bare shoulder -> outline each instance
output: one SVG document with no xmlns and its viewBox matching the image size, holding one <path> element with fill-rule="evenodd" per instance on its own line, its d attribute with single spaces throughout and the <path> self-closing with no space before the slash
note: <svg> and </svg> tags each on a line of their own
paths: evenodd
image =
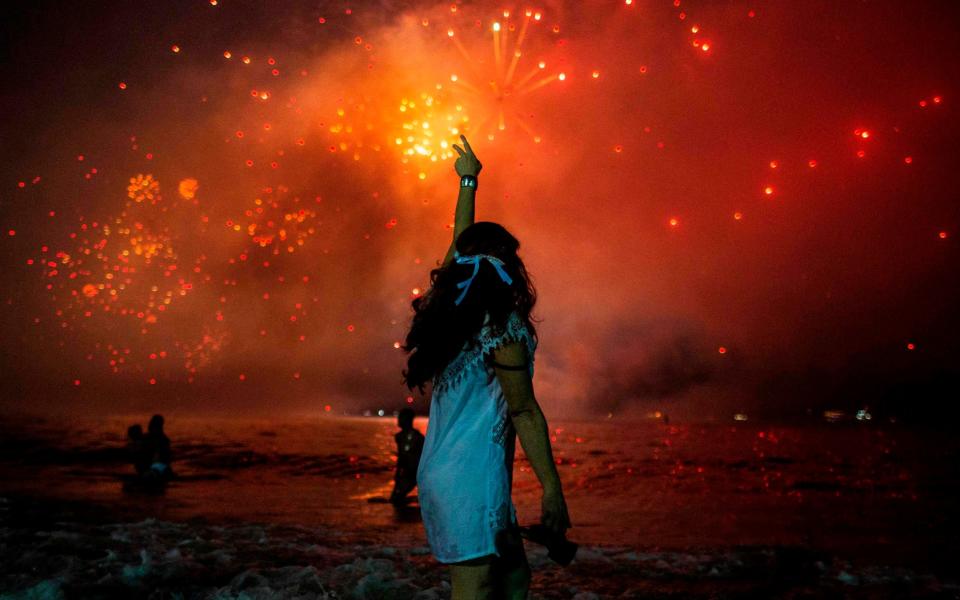
<svg viewBox="0 0 960 600">
<path fill-rule="evenodd" d="M 517 414 L 531 410 L 536 403 L 531 377 L 527 366 L 527 345 L 521 341 L 506 343 L 494 351 L 493 356 L 494 362 L 493 367 L 511 414 Z"/>
<path fill-rule="evenodd" d="M 493 355 L 495 362 L 503 365 L 518 366 L 525 365 L 528 361 L 528 350 L 526 344 L 521 341 L 514 341 L 505 344 L 494 350 Z M 496 365 L 493 366 L 496 370 Z"/>
</svg>

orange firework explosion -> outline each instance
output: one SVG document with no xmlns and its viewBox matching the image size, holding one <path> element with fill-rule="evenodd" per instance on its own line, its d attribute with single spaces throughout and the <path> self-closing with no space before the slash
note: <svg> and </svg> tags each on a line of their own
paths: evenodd
<svg viewBox="0 0 960 600">
<path fill-rule="evenodd" d="M 369 113 L 367 104 L 361 101 L 356 101 L 343 106 L 337 107 L 336 114 L 327 127 L 328 132 L 333 135 L 333 143 L 328 147 L 329 152 L 350 154 L 354 160 L 360 160 L 365 151 L 379 152 L 386 140 L 381 131 L 374 123 L 375 118 Z"/>
<path fill-rule="evenodd" d="M 189 200 L 193 200 L 199 187 L 198 181 L 193 178 L 187 178 L 180 181 L 178 188 L 178 192 L 182 198 Z"/>
<path fill-rule="evenodd" d="M 57 320 L 63 332 L 84 333 L 97 338 L 95 348 L 105 355 L 112 372 L 118 373 L 124 368 L 137 368 L 146 353 L 130 353 L 130 345 L 136 337 L 146 336 L 176 302 L 190 293 L 206 259 L 202 254 L 184 266 L 175 249 L 181 234 L 192 236 L 194 232 L 171 229 L 171 223 L 182 222 L 170 215 L 179 205 L 159 208 L 159 182 L 149 175 L 141 175 L 130 179 L 126 208 L 117 216 L 100 221 L 88 221 L 82 217 L 78 229 L 70 235 L 74 247 L 55 251 L 46 246 L 41 249 L 43 259 L 34 263 L 41 266 Z M 195 223 L 196 214 L 180 214 L 190 224 Z M 121 355 L 118 349 L 125 346 L 127 352 Z"/>
<path fill-rule="evenodd" d="M 146 201 L 154 203 L 160 200 L 160 193 L 159 182 L 156 181 L 151 174 L 140 174 L 130 179 L 130 183 L 127 189 L 128 193 L 128 197 L 138 203 Z"/>
<path fill-rule="evenodd" d="M 394 139 L 394 145 L 402 151 L 404 165 L 412 161 L 419 165 L 428 162 L 436 163 L 456 155 L 451 145 L 458 141 L 461 129 L 469 120 L 460 103 L 448 107 L 445 101 L 447 95 L 441 89 L 435 94 L 422 93 L 417 100 L 402 99 L 398 109 L 405 119 Z M 421 171 L 421 178 L 425 178 L 425 173 Z"/>
<path fill-rule="evenodd" d="M 256 198 L 253 203 L 254 207 L 244 212 L 245 219 L 244 224 L 230 220 L 225 225 L 234 231 L 246 233 L 259 248 L 272 247 L 272 254 L 277 255 L 283 252 L 292 253 L 305 244 L 305 240 L 316 233 L 316 212 L 310 208 L 301 204 L 299 197 L 288 198 L 286 187 L 281 186 L 276 189 L 268 188 L 264 190 L 264 198 Z M 240 260 L 247 259 L 245 253 Z"/>
<path fill-rule="evenodd" d="M 550 84 L 567 79 L 563 71 L 548 72 L 557 65 L 549 54 L 560 31 L 559 25 L 548 28 L 540 11 L 526 9 L 516 16 L 509 10 L 502 11 L 496 18 L 488 20 L 478 35 L 474 30 L 453 25 L 444 28 L 444 35 L 463 59 L 462 66 L 450 75 L 451 89 L 457 92 L 457 97 L 478 119 L 472 130 L 484 134 L 491 142 L 499 132 L 507 131 L 513 123 L 527 134 L 537 144 L 543 138 L 528 125 L 528 111 L 524 107 L 524 99 L 532 93 Z M 492 43 L 492 60 L 479 58 L 476 48 L 485 43 Z"/>
</svg>

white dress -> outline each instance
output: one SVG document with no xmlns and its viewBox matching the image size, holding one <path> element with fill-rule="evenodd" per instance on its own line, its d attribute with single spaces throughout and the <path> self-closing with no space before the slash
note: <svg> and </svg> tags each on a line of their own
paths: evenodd
<svg viewBox="0 0 960 600">
<path fill-rule="evenodd" d="M 470 351 L 463 350 L 434 381 L 428 426 L 417 474 L 418 495 L 422 518 L 428 542 L 436 559 L 442 563 L 452 563 L 492 554 L 501 555 L 495 544 L 496 533 L 516 522 L 516 512 L 511 497 L 515 435 L 501 387 L 491 366 L 484 362 L 484 356 L 513 340 L 527 343 L 530 376 L 532 377 L 535 343 L 522 318 L 515 310 L 509 317 L 504 332 L 496 336 L 489 324 L 489 312 L 477 337 L 477 345 Z"/>
</svg>

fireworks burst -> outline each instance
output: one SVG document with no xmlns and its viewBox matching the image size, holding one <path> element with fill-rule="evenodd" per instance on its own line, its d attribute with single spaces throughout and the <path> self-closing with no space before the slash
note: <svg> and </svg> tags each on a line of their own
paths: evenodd
<svg viewBox="0 0 960 600">
<path fill-rule="evenodd" d="M 82 217 L 77 230 L 70 234 L 73 247 L 54 251 L 47 246 L 41 247 L 41 260 L 31 262 L 40 267 L 60 328 L 76 335 L 89 334 L 98 339 L 95 348 L 104 351 L 111 370 L 116 373 L 123 367 L 143 367 L 138 361 L 152 353 L 146 352 L 131 353 L 130 344 L 137 336 L 145 336 L 162 321 L 164 315 L 191 292 L 200 280 L 206 256 L 201 253 L 185 264 L 176 249 L 183 237 L 192 235 L 192 229 L 180 230 L 181 216 L 189 223 L 195 223 L 199 215 L 173 215 L 181 210 L 180 201 L 164 206 L 159 183 L 151 174 L 140 174 L 130 179 L 125 206 L 119 215 L 100 221 L 88 221 Z"/>
<path fill-rule="evenodd" d="M 417 100 L 402 99 L 398 108 L 405 118 L 394 140 L 394 145 L 401 149 L 403 164 L 412 163 L 422 168 L 429 162 L 436 163 L 456 155 L 451 145 L 458 140 L 461 130 L 469 120 L 461 104 L 447 106 L 446 95 L 440 85 L 437 94 L 422 93 Z M 421 169 L 420 173 L 421 179 L 427 175 Z"/>
<path fill-rule="evenodd" d="M 366 152 L 379 153 L 387 140 L 377 123 L 380 119 L 366 102 L 360 101 L 348 102 L 349 110 L 344 106 L 337 107 L 335 116 L 327 127 L 327 131 L 332 137 L 332 141 L 328 151 L 350 154 L 355 161 L 359 161 Z"/>
<path fill-rule="evenodd" d="M 530 95 L 544 87 L 566 79 L 566 72 L 552 71 L 554 39 L 560 31 L 559 24 L 548 29 L 541 12 L 526 8 L 519 16 L 507 9 L 479 31 L 452 25 L 445 28 L 445 36 L 462 59 L 462 67 L 450 75 L 451 88 L 478 119 L 472 131 L 479 132 L 492 141 L 499 132 L 505 132 L 514 125 L 522 130 L 537 144 L 542 140 L 542 135 L 534 130 L 529 123 L 531 116 L 524 103 Z M 492 45 L 492 59 L 483 57 L 480 48 L 488 44 Z"/>
<path fill-rule="evenodd" d="M 299 197 L 289 197 L 287 188 L 283 186 L 276 188 L 265 188 L 263 198 L 258 197 L 253 202 L 253 207 L 244 211 L 245 223 L 228 220 L 225 225 L 234 231 L 246 233 L 257 248 L 272 248 L 272 254 L 277 255 L 283 252 L 292 253 L 304 245 L 306 240 L 317 232 L 316 212 L 312 208 L 302 205 Z M 246 252 L 240 256 L 246 261 Z"/>
</svg>

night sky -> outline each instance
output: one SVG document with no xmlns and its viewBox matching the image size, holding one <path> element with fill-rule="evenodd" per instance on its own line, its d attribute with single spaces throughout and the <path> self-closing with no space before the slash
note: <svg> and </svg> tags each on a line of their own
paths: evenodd
<svg viewBox="0 0 960 600">
<path fill-rule="evenodd" d="M 428 400 L 400 384 L 411 305 L 450 243 L 457 186 L 452 145 L 464 132 L 484 166 L 477 196 L 477 220 L 498 221 L 516 236 L 539 294 L 535 391 L 548 416 L 636 415 L 659 409 L 681 418 L 782 417 L 867 406 L 879 415 L 939 417 L 960 395 L 957 159 L 958 18 L 952 2 L 713 2 L 686 0 L 515 3 L 291 2 L 196 0 L 188 2 L 8 3 L 3 9 L 0 258 L 3 266 L 0 407 L 5 411 L 117 412 L 159 410 L 258 414 L 412 406 L 424 413 Z"/>
</svg>

